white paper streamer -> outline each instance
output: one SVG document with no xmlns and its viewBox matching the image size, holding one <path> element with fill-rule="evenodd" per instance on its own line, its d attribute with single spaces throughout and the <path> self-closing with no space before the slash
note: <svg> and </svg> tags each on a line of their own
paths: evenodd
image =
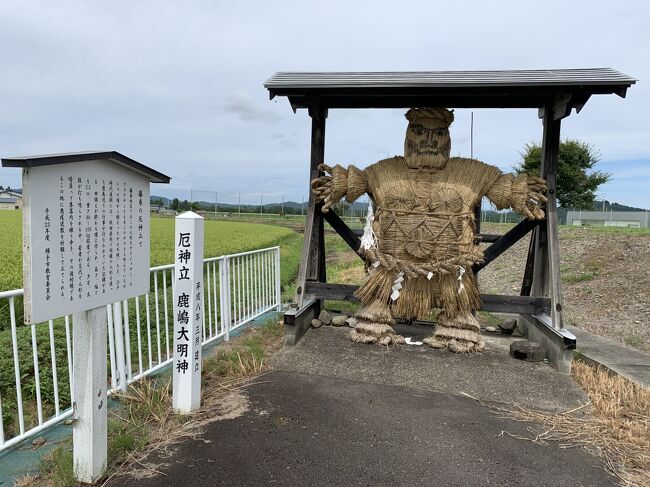
<svg viewBox="0 0 650 487">
<path fill-rule="evenodd" d="M 392 287 L 393 292 L 390 297 L 392 301 L 396 301 L 400 295 L 400 290 L 402 287 L 402 283 L 404 280 L 404 274 L 403 272 L 399 272 L 396 278 Z"/>
<path fill-rule="evenodd" d="M 459 274 L 458 279 L 459 283 L 458 290 L 458 294 L 461 294 L 465 287 L 462 281 L 462 278 L 465 272 L 466 272 L 463 266 L 459 266 Z"/>
<path fill-rule="evenodd" d="M 372 248 L 376 247 L 377 238 L 372 227 L 374 220 L 374 214 L 372 204 L 370 201 L 369 203 L 364 231 L 361 241 L 360 248 L 364 250 L 368 250 Z"/>
</svg>

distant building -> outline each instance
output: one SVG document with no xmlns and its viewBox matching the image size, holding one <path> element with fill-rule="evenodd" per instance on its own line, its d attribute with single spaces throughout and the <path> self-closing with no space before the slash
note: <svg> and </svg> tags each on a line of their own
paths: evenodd
<svg viewBox="0 0 650 487">
<path fill-rule="evenodd" d="M 566 225 L 587 226 L 610 226 L 640 228 L 650 228 L 650 212 L 644 211 L 567 211 Z"/>
<path fill-rule="evenodd" d="M 0 210 L 18 210 L 22 209 L 22 194 L 8 190 L 0 189 Z"/>
</svg>

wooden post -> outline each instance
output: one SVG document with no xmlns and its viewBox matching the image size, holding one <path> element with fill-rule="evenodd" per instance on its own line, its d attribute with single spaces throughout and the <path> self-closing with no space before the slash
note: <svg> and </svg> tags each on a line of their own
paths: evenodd
<svg viewBox="0 0 650 487">
<path fill-rule="evenodd" d="M 520 293 L 521 296 L 530 296 L 533 278 L 534 265 L 535 251 L 535 242 L 536 238 L 535 236 L 539 226 L 533 229 L 529 242 L 529 246 L 527 254 L 527 258 L 525 266 L 524 275 L 522 281 L 522 285 Z"/>
<path fill-rule="evenodd" d="M 535 255 L 531 294 L 535 296 L 550 295 L 551 299 L 551 308 L 550 312 L 553 328 L 563 330 L 560 266 L 556 189 L 559 154 L 561 117 L 565 112 L 556 117 L 553 102 L 544 106 L 543 115 L 543 128 L 542 157 L 540 175 L 547 180 L 546 225 L 537 227 L 533 235 L 535 239 Z"/>
<path fill-rule="evenodd" d="M 186 212 L 176 217 L 175 243 L 174 312 L 173 409 L 177 412 L 184 414 L 197 410 L 200 406 L 201 391 L 202 339 L 201 341 L 203 301 L 204 218 L 192 212 Z"/>
<path fill-rule="evenodd" d="M 94 309 L 73 314 L 73 389 L 72 393 L 75 422 L 73 428 L 73 453 L 75 478 L 81 482 L 92 483 L 101 478 L 107 470 L 107 353 L 106 347 L 107 333 L 107 311 L 105 305 Z"/>
<path fill-rule="evenodd" d="M 320 208 L 321 204 L 317 205 L 309 183 L 309 199 L 304 234 L 304 239 L 299 270 L 295 301 L 300 309 L 303 304 L 305 292 L 305 284 L 307 280 L 326 281 L 324 241 L 324 223 Z M 312 120 L 311 151 L 309 182 L 323 173 L 318 170 L 318 165 L 324 162 L 324 151 L 325 129 L 327 110 L 321 107 L 317 102 L 308 110 Z"/>
</svg>

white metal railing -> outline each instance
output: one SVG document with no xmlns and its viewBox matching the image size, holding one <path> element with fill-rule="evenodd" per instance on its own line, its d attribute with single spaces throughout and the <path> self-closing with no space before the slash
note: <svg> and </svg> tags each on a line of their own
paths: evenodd
<svg viewBox="0 0 650 487">
<path fill-rule="evenodd" d="M 72 415 L 72 368 L 71 317 L 67 316 L 31 326 L 25 326 L 22 320 L 22 289 L 0 292 L 0 346 L 5 348 L 0 354 L 0 452 L 40 432 Z M 151 374 L 170 364 L 173 359 L 173 300 L 174 264 L 150 268 L 152 291 L 146 294 L 107 306 L 108 316 L 109 394 L 118 390 L 125 391 L 129 383 Z M 228 340 L 231 332 L 270 310 L 279 309 L 281 304 L 280 257 L 279 246 L 249 252 L 204 259 L 204 283 L 203 346 L 221 338 Z"/>
</svg>

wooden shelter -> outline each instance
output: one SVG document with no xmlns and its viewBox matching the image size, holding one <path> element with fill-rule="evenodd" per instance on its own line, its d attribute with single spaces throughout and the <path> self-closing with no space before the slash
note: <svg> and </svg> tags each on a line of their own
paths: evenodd
<svg viewBox="0 0 650 487">
<path fill-rule="evenodd" d="M 563 325 L 558 234 L 556 187 L 561 120 L 569 115 L 574 107 L 578 113 L 593 94 L 616 94 L 624 98 L 627 90 L 637 80 L 610 68 L 587 69 L 479 71 L 395 72 L 284 72 L 274 74 L 265 84 L 271 99 L 277 96 L 287 96 L 293 110 L 307 109 L 312 120 L 310 180 L 322 175 L 317 168 L 324 160 L 326 118 L 330 109 L 404 108 L 419 107 L 470 108 L 535 108 L 543 122 L 541 175 L 548 183 L 546 219 L 541 221 L 524 220 L 502 236 L 481 233 L 482 241 L 492 243 L 485 250 L 485 262 L 474 267 L 475 273 L 488 265 L 517 241 L 532 231 L 520 296 L 482 295 L 482 310 L 520 314 L 520 324 L 530 339 L 545 344 L 549 361 L 558 369 L 566 371 L 576 342 L 575 337 Z M 322 213 L 310 190 L 295 306 L 285 314 L 286 342 L 294 345 L 309 327 L 312 319 L 317 316 L 323 299 L 354 299 L 355 286 L 327 283 L 326 276 L 324 240 L 324 219 L 356 253 L 360 245 L 359 233 L 352 230 L 333 212 Z M 480 233 L 480 218 L 477 218 L 477 233 Z M 480 206 L 475 212 L 480 215 Z"/>
</svg>

